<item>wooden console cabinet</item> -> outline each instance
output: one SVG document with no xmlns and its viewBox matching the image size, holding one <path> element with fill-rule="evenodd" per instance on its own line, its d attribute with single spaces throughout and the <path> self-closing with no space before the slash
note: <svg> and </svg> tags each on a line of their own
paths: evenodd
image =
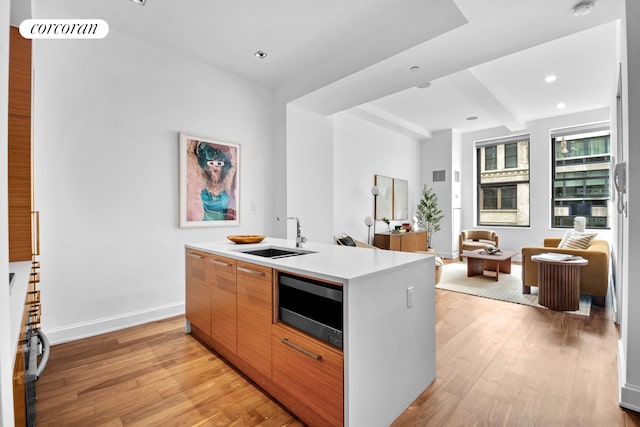
<svg viewBox="0 0 640 427">
<path fill-rule="evenodd" d="M 383 233 L 376 233 L 374 239 L 374 246 L 383 249 L 407 252 L 426 251 L 427 249 L 427 230 L 419 230 L 410 232 L 398 233 L 385 232 Z"/>
</svg>

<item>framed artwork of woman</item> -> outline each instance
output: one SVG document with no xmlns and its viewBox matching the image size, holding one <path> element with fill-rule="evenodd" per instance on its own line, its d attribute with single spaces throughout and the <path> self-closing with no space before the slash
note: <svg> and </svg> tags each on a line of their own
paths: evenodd
<svg viewBox="0 0 640 427">
<path fill-rule="evenodd" d="M 180 162 L 179 196 L 180 200 L 180 227 L 201 227 L 239 225 L 239 171 L 240 145 L 188 134 L 181 131 L 179 140 Z"/>
</svg>

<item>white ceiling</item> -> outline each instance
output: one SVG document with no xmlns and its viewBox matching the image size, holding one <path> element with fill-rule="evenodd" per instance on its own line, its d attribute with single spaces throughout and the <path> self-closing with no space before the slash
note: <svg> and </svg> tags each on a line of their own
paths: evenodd
<svg viewBox="0 0 640 427">
<path fill-rule="evenodd" d="M 526 121 L 609 106 L 616 83 L 616 26 L 622 10 L 621 0 L 598 0 L 591 14 L 575 18 L 570 11 L 579 0 L 290 0 L 148 0 L 144 7 L 127 0 L 31 0 L 35 18 L 60 18 L 58 11 L 80 18 L 100 18 L 108 22 L 112 31 L 119 31 L 231 72 L 272 88 L 279 97 L 323 114 L 331 114 L 347 110 L 356 115 L 419 138 L 429 137 L 433 132 L 451 128 L 464 132 L 501 126 L 511 130 L 522 129 Z M 557 74 L 558 80 L 551 84 L 543 83 L 547 74 Z M 259 60 L 253 54 L 260 49 L 269 55 Z M 430 88 L 416 89 L 416 84 L 431 82 Z M 566 104 L 564 111 L 556 108 L 558 101 Z M 478 116 L 477 120 L 467 121 L 468 116 Z"/>
</svg>

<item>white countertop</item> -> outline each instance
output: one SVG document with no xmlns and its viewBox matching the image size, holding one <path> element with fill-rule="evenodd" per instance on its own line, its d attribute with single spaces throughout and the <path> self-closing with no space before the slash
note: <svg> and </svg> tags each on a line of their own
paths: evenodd
<svg viewBox="0 0 640 427">
<path fill-rule="evenodd" d="M 397 269 L 409 264 L 424 262 L 432 255 L 335 245 L 331 244 L 307 242 L 303 245 L 302 250 L 315 252 L 308 254 L 277 259 L 273 259 L 242 253 L 241 251 L 271 247 L 288 248 L 295 249 L 295 241 L 268 237 L 260 243 L 254 244 L 237 244 L 230 241 L 222 241 L 186 244 L 185 247 L 294 273 L 311 275 L 326 280 L 344 283 L 361 279 L 386 271 Z"/>
</svg>

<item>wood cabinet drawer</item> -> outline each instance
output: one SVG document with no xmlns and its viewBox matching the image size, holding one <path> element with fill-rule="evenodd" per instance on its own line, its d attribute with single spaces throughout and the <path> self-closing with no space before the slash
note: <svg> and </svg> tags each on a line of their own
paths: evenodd
<svg viewBox="0 0 640 427">
<path fill-rule="evenodd" d="M 266 377 L 271 378 L 271 330 L 273 306 L 272 285 L 272 269 L 257 265 L 238 261 L 237 266 L 237 328 L 238 334 L 237 353 L 239 357 L 248 363 Z"/>
<path fill-rule="evenodd" d="M 296 407 L 298 402 L 304 405 L 323 418 L 332 425 L 343 425 L 343 392 L 344 360 L 343 353 L 327 345 L 294 329 L 279 323 L 272 326 L 272 354 L 273 358 L 272 381 L 287 392 L 292 398 L 298 401 L 282 402 L 287 406 Z"/>
<path fill-rule="evenodd" d="M 206 280 L 211 289 L 211 337 L 234 354 L 237 352 L 237 324 L 236 295 L 236 260 L 215 255 L 209 255 L 206 262 Z"/>
<path fill-rule="evenodd" d="M 204 253 L 190 249 L 186 249 L 185 265 L 186 275 L 186 280 L 185 315 L 192 325 L 210 335 L 211 329 L 210 299 L 211 297 L 210 288 L 206 282 L 205 263 L 207 257 Z"/>
</svg>

